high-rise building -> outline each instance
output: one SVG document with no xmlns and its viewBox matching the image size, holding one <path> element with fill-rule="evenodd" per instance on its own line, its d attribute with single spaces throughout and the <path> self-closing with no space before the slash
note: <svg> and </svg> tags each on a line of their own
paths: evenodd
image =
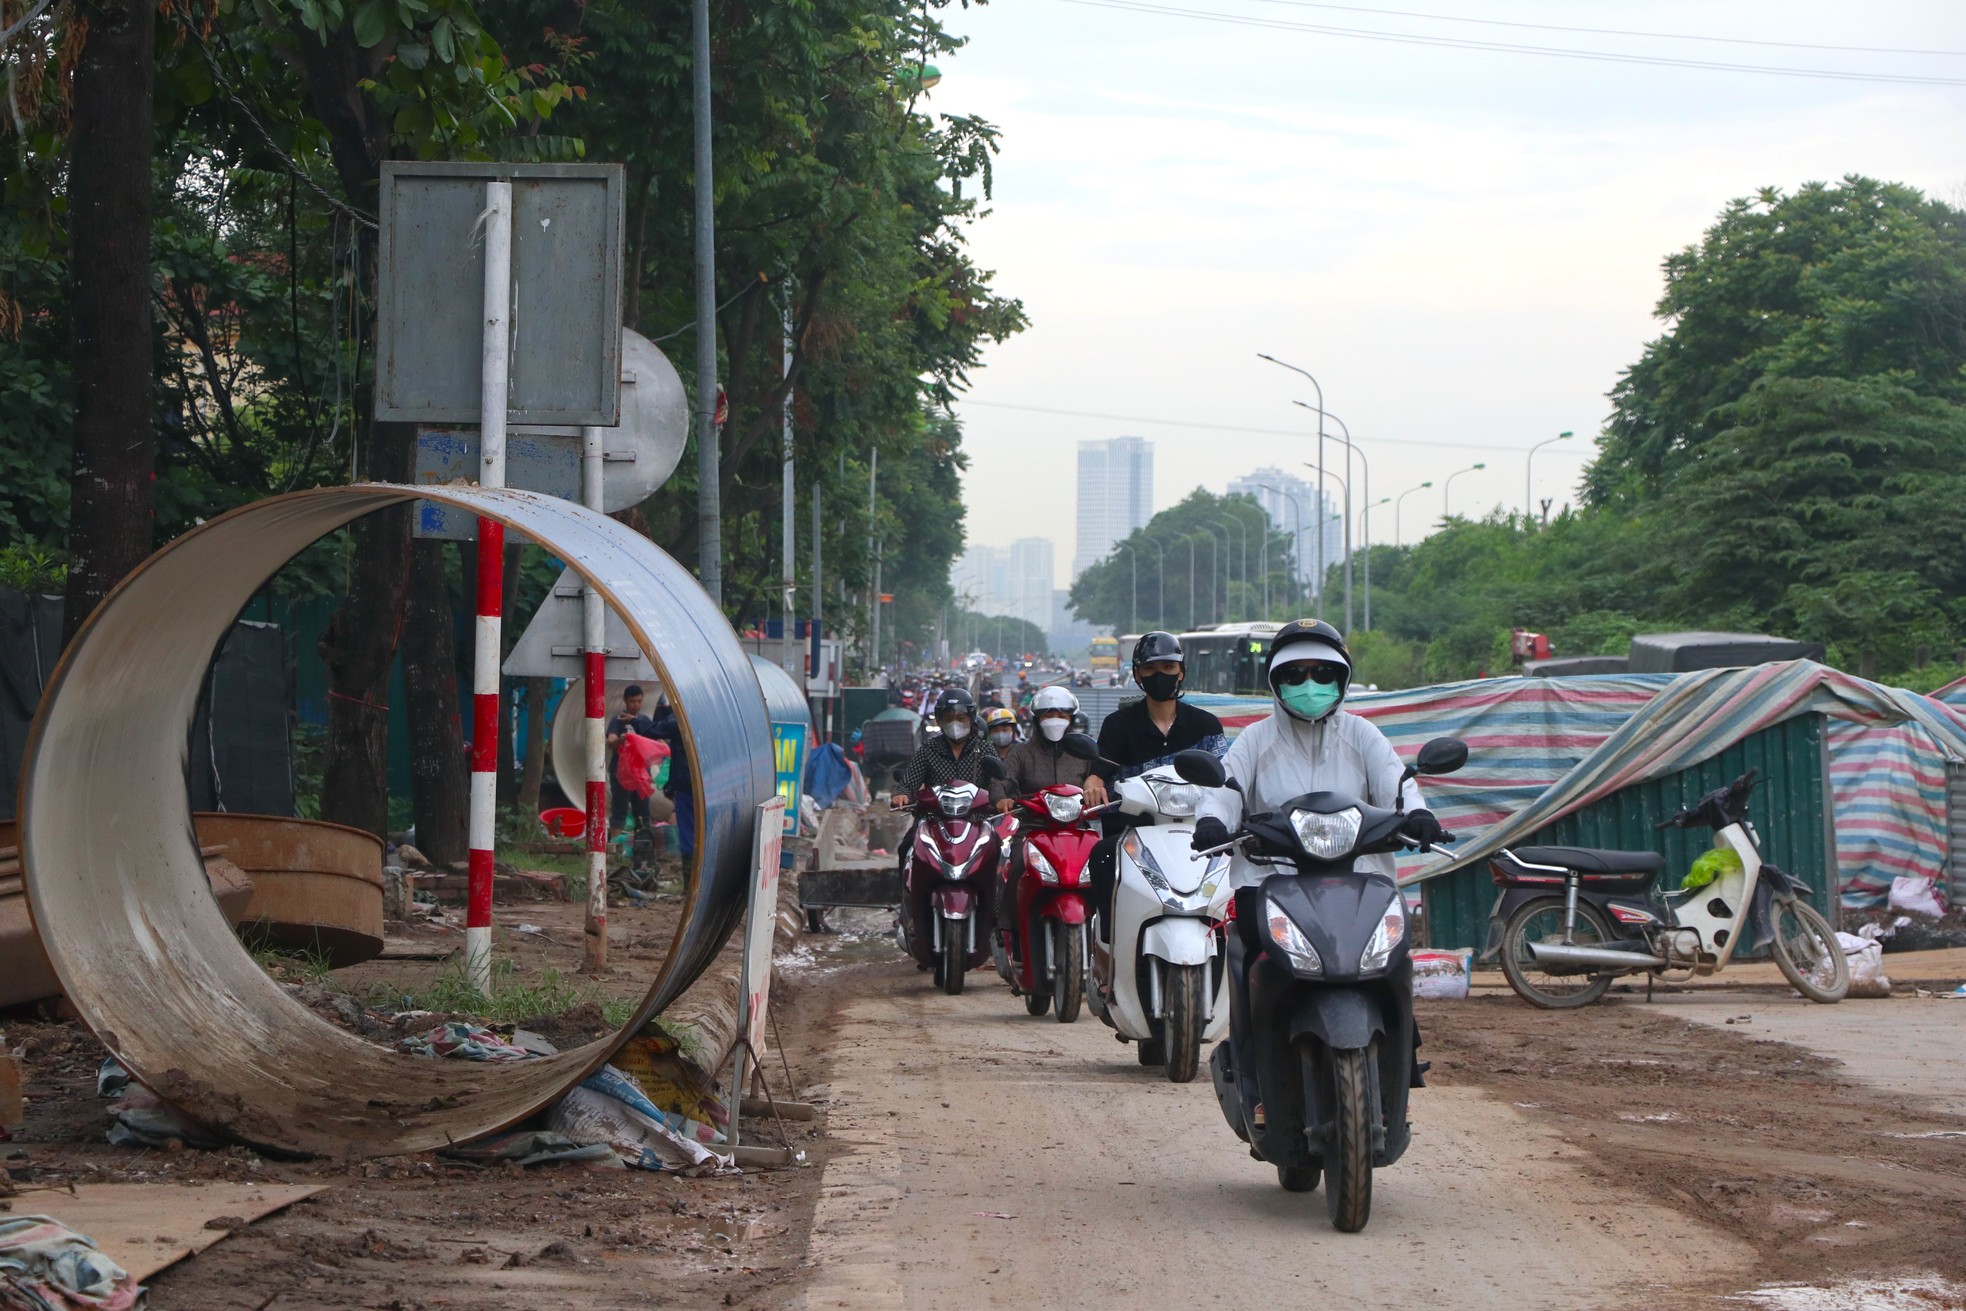
<svg viewBox="0 0 1966 1311">
<path fill-rule="evenodd" d="M 951 572 L 951 587 L 958 601 L 979 614 L 1017 616 L 1048 632 L 1054 616 L 1054 544 L 1050 539 L 1033 537 L 1015 540 L 1007 549 L 978 545 L 969 547 Z"/>
<path fill-rule="evenodd" d="M 1112 545 L 1146 524 L 1153 514 L 1153 445 L 1139 437 L 1125 436 L 1111 439 L 1080 441 L 1078 462 L 1076 548 L 1072 572 L 1073 580 L 1109 552 Z"/>
<path fill-rule="evenodd" d="M 1327 568 L 1344 560 L 1344 527 L 1340 505 L 1334 493 L 1335 484 L 1326 487 L 1323 515 L 1316 514 L 1317 491 L 1314 485 L 1297 476 L 1272 467 L 1263 467 L 1228 483 L 1228 495 L 1247 495 L 1256 501 L 1276 528 L 1292 536 L 1296 554 L 1293 571 L 1300 585 L 1312 596 L 1317 592 L 1317 520 L 1323 519 L 1324 558 Z"/>
</svg>

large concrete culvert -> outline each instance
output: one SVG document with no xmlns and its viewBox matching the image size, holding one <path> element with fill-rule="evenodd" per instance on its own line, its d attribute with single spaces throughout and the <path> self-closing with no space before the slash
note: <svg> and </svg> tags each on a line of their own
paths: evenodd
<svg viewBox="0 0 1966 1311">
<path fill-rule="evenodd" d="M 146 1084 L 193 1115 L 264 1147 L 333 1155 L 380 1155 L 433 1149 L 510 1125 L 549 1104 L 602 1063 L 623 1036 L 669 1005 L 707 967 L 743 913 L 756 806 L 774 792 L 770 731 L 758 680 L 728 624 L 690 574 L 648 540 L 603 515 L 561 499 L 510 489 L 361 485 L 300 492 L 251 504 L 192 530 L 159 551 L 113 592 L 83 626 L 49 682 L 26 750 L 21 803 L 24 888 L 37 928 L 63 989 L 101 1041 Z M 291 997 L 256 965 L 213 902 L 193 831 L 185 775 L 186 732 L 209 660 L 234 617 L 286 560 L 362 515 L 423 498 L 498 520 L 571 565 L 623 617 L 675 702 L 697 787 L 698 851 L 677 935 L 629 1025 L 619 1035 L 551 1058 L 500 1066 L 412 1057 L 374 1046 L 328 1024 Z"/>
</svg>

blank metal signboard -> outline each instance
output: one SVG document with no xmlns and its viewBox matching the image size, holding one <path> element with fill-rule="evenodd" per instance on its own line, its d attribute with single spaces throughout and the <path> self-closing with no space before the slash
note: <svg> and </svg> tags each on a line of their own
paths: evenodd
<svg viewBox="0 0 1966 1311">
<path fill-rule="evenodd" d="M 484 246 L 479 226 L 487 181 L 508 180 L 513 184 L 512 325 L 508 421 L 514 424 L 615 426 L 619 421 L 623 199 L 623 169 L 618 164 L 545 164 L 390 162 L 382 165 L 376 420 L 458 424 L 479 423 L 483 335 Z"/>
</svg>

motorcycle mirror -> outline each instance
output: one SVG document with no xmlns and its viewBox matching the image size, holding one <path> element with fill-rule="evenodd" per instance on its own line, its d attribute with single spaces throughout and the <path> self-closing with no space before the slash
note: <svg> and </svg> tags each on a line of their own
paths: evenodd
<svg viewBox="0 0 1966 1311">
<path fill-rule="evenodd" d="M 1442 775 L 1456 772 L 1464 766 L 1468 758 L 1469 751 L 1465 742 L 1451 737 L 1443 737 L 1430 740 L 1420 749 L 1413 767 L 1415 773 L 1426 775 Z"/>
<path fill-rule="evenodd" d="M 1172 763 L 1176 772 L 1184 781 L 1204 787 L 1223 787 L 1228 783 L 1227 773 L 1220 759 L 1211 753 L 1200 750 L 1186 750 L 1175 754 Z"/>
<path fill-rule="evenodd" d="M 1100 759 L 1096 741 L 1086 733 L 1068 732 L 1060 741 L 1060 746 L 1063 751 L 1081 760 L 1096 762 Z"/>
<path fill-rule="evenodd" d="M 979 763 L 979 771 L 987 782 L 1001 781 L 1007 777 L 1007 769 L 1000 757 L 993 756 L 984 756 Z"/>
</svg>

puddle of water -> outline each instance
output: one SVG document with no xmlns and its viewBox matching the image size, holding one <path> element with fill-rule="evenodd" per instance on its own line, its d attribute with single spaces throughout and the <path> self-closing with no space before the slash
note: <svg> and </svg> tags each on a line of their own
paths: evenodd
<svg viewBox="0 0 1966 1311">
<path fill-rule="evenodd" d="M 1894 1278 L 1853 1280 L 1830 1286 L 1794 1284 L 1773 1285 L 1739 1294 L 1727 1299 L 1730 1303 L 1763 1311 L 1940 1311 L 1966 1305 L 1966 1285 L 1957 1284 L 1934 1275 L 1917 1275 Z"/>
</svg>

